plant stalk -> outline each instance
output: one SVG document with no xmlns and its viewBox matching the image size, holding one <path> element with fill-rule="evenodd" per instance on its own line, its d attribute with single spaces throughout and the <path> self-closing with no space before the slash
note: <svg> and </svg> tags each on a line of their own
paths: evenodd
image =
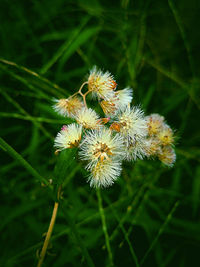
<svg viewBox="0 0 200 267">
<path fill-rule="evenodd" d="M 53 230 L 55 223 L 57 215 L 57 214 L 59 203 L 60 194 L 61 190 L 61 186 L 58 188 L 57 201 L 55 201 L 52 215 L 49 226 L 48 231 L 46 235 L 45 240 L 43 245 L 42 250 L 40 254 L 39 259 L 37 266 L 37 267 L 41 267 L 43 263 L 46 253 L 49 243 Z"/>
</svg>

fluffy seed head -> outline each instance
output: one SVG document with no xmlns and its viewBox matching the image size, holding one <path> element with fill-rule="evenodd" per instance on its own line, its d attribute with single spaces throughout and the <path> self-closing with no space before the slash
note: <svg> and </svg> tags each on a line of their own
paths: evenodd
<svg viewBox="0 0 200 267">
<path fill-rule="evenodd" d="M 146 120 L 145 120 L 143 111 L 139 108 L 137 107 L 135 107 L 131 109 L 130 108 L 126 108 L 125 111 L 119 113 L 118 118 L 118 122 L 120 126 L 120 132 L 122 135 L 126 137 L 130 137 L 134 139 L 139 138 L 145 137 L 147 134 L 147 125 Z"/>
<path fill-rule="evenodd" d="M 61 115 L 71 117 L 77 113 L 84 105 L 82 101 L 77 97 L 74 97 L 66 99 L 62 99 L 56 100 L 58 99 L 53 100 L 56 102 L 53 106 L 54 110 L 60 114 Z"/>
<path fill-rule="evenodd" d="M 151 137 L 149 139 L 148 137 L 146 144 L 147 144 L 146 149 L 146 153 L 148 157 L 158 155 L 156 154 L 160 153 L 161 149 L 160 142 L 157 138 Z"/>
<path fill-rule="evenodd" d="M 150 136 L 158 134 L 162 127 L 164 122 L 164 117 L 159 115 L 160 114 L 152 114 L 148 116 L 146 116 L 146 117 L 148 128 L 148 133 Z"/>
<path fill-rule="evenodd" d="M 117 107 L 115 101 L 108 100 L 104 100 L 100 102 L 101 107 L 105 115 L 106 113 L 107 117 L 109 115 L 114 115 L 116 113 Z"/>
<path fill-rule="evenodd" d="M 104 113 L 108 116 L 114 116 L 120 111 L 126 109 L 131 102 L 132 100 L 132 89 L 130 88 L 125 88 L 125 89 L 117 91 L 115 91 L 114 96 L 108 100 L 104 100 L 100 102 L 100 104 L 102 108 Z"/>
<path fill-rule="evenodd" d="M 117 85 L 113 77 L 108 71 L 104 73 L 100 70 L 97 69 L 96 66 L 91 69 L 90 74 L 88 80 L 88 87 L 89 91 L 91 91 L 100 98 L 106 99 L 106 100 L 110 99 L 114 95 L 114 91 Z"/>
<path fill-rule="evenodd" d="M 100 161 L 94 166 L 90 169 L 90 173 L 91 172 L 88 178 L 91 187 L 107 187 L 112 185 L 116 179 L 120 176 L 122 168 L 121 166 L 121 162 L 119 161 L 108 160 L 106 161 Z"/>
<path fill-rule="evenodd" d="M 99 117 L 93 109 L 85 107 L 78 111 L 74 117 L 76 119 L 77 123 L 83 126 L 84 128 L 89 129 L 96 129 L 100 127 L 101 125 Z"/>
<path fill-rule="evenodd" d="M 157 135 L 157 137 L 161 144 L 165 146 L 168 145 L 172 145 L 174 141 L 173 131 L 172 130 L 169 126 L 165 124 Z"/>
<path fill-rule="evenodd" d="M 69 125 L 68 126 L 64 125 L 61 130 L 57 135 L 55 139 L 54 146 L 60 151 L 67 148 L 71 148 L 76 147 L 78 146 L 81 139 L 82 130 L 82 126 L 77 125 L 77 124 L 74 123 Z"/>
<path fill-rule="evenodd" d="M 132 101 L 133 96 L 133 92 L 132 88 L 128 88 L 130 87 L 126 88 L 122 90 L 116 91 L 115 93 L 118 99 L 117 105 L 118 107 L 118 109 L 122 110 L 126 108 Z"/>
<path fill-rule="evenodd" d="M 126 141 L 126 146 L 125 150 L 126 154 L 125 155 L 125 159 L 129 161 L 133 160 L 142 159 L 147 155 L 148 142 L 146 138 L 142 138 L 136 139 L 128 138 L 130 139 Z"/>
<path fill-rule="evenodd" d="M 166 165 L 170 167 L 172 167 L 173 166 L 175 161 L 176 161 L 176 155 L 174 149 L 170 146 L 164 146 L 161 151 L 158 155 L 159 160 Z"/>
<path fill-rule="evenodd" d="M 116 159 L 120 159 L 122 160 L 124 156 L 124 147 L 123 138 L 118 134 L 114 135 L 111 131 L 106 128 L 101 128 L 103 129 L 88 132 L 84 139 L 83 140 L 80 146 L 80 150 L 79 154 L 82 160 L 85 160 L 89 162 L 86 169 L 90 169 L 94 167 L 99 162 Z"/>
</svg>

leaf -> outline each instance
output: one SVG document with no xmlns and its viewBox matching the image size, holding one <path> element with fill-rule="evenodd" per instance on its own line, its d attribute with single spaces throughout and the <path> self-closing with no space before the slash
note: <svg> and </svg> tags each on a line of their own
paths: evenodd
<svg viewBox="0 0 200 267">
<path fill-rule="evenodd" d="M 66 149 L 60 152 L 58 156 L 57 161 L 54 172 L 54 181 L 57 186 L 62 185 L 62 184 L 67 176 L 71 171 L 74 165 L 74 160 L 77 149 L 73 149 L 69 148 L 70 149 Z"/>
</svg>

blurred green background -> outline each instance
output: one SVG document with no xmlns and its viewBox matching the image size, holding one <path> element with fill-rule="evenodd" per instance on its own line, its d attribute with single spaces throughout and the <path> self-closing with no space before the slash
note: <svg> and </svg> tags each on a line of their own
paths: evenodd
<svg viewBox="0 0 200 267">
<path fill-rule="evenodd" d="M 54 137 L 66 121 L 52 110 L 52 98 L 66 97 L 79 88 L 90 68 L 94 65 L 111 72 L 117 80 L 119 90 L 130 85 L 134 90 L 134 104 L 140 104 L 146 113 L 159 113 L 165 116 L 168 123 L 176 132 L 177 140 L 176 145 L 177 161 L 173 169 L 162 166 L 160 162 L 147 160 L 124 164 L 122 175 L 112 187 L 100 191 L 99 194 L 86 183 L 86 174 L 79 161 L 71 159 L 71 170 L 64 180 L 63 196 L 49 249 L 43 266 L 147 266 L 199 266 L 200 236 L 200 150 L 199 146 L 200 70 L 200 59 L 199 46 L 200 38 L 199 1 L 176 0 L 162 1 L 146 0 L 134 1 L 124 0 L 120 1 L 80 0 L 73 1 L 63 0 L 38 0 L 22 1 L 0 0 L 0 23 L 0 79 L 1 107 L 0 114 L 1 150 L 0 189 L 1 193 L 0 232 L 0 266 L 36 266 L 38 252 L 41 248 L 51 215 L 54 202 L 49 188 L 40 185 L 37 178 L 53 179 L 53 172 L 56 160 L 53 145 Z M 102 215 L 105 216 L 106 227 L 102 227 Z"/>
</svg>

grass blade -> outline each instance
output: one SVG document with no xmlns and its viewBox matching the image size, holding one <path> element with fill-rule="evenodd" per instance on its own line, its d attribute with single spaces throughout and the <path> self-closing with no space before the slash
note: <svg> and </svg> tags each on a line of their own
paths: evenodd
<svg viewBox="0 0 200 267">
<path fill-rule="evenodd" d="M 160 236 L 163 232 L 165 228 L 171 219 L 173 214 L 176 210 L 180 203 L 179 199 L 178 201 L 176 201 L 170 212 L 166 218 L 166 219 L 160 228 L 156 236 L 151 244 L 149 248 L 142 259 L 140 263 L 141 266 L 145 261 L 151 251 L 154 247 L 158 240 Z"/>
<path fill-rule="evenodd" d="M 23 157 L 15 150 L 6 142 L 0 137 L 0 145 L 4 151 L 5 151 L 11 156 L 19 162 L 32 176 L 36 178 L 36 180 L 46 185 L 49 185 L 49 182 L 38 173 Z"/>
<path fill-rule="evenodd" d="M 65 52 L 69 47 L 71 44 L 77 37 L 80 33 L 81 29 L 86 25 L 89 20 L 89 17 L 86 17 L 81 24 L 78 29 L 75 30 L 74 33 L 70 39 L 64 42 L 64 43 L 57 51 L 49 61 L 43 66 L 41 70 L 41 74 L 45 74 L 59 59 Z"/>
</svg>

